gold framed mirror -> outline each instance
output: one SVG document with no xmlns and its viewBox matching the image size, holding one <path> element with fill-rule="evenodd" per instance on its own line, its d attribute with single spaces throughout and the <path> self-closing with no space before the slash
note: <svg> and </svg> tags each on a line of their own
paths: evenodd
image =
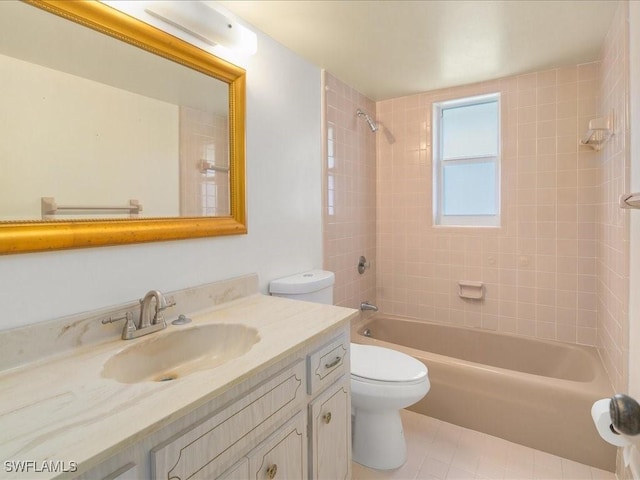
<svg viewBox="0 0 640 480">
<path fill-rule="evenodd" d="M 145 51 L 154 58 L 160 57 L 197 73 L 228 85 L 228 95 L 224 100 L 228 105 L 228 115 L 225 120 L 228 143 L 225 147 L 225 180 L 228 184 L 224 212 L 218 216 L 197 216 L 184 213 L 181 206 L 179 215 L 161 213 L 155 216 L 155 210 L 145 208 L 143 212 L 151 210 L 149 217 L 96 219 L 94 215 L 89 219 L 68 219 L 54 220 L 43 215 L 41 221 L 31 218 L 7 219 L 0 216 L 0 254 L 7 254 L 182 239 L 246 233 L 245 178 L 245 128 L 246 74 L 244 70 L 178 38 L 97 1 L 24 0 L 24 6 L 62 18 L 124 43 Z M 8 167 L 0 165 L 6 179 L 11 178 L 12 173 Z M 111 203 L 125 203 L 119 197 Z M 47 159 L 27 159 L 36 163 Z M 15 184 L 27 181 L 12 179 Z M 43 210 L 46 198 L 42 198 Z M 0 162 L 3 151 L 0 147 Z M 37 130 L 30 135 L 37 136 Z M 65 202 L 56 197 L 56 201 Z"/>
</svg>

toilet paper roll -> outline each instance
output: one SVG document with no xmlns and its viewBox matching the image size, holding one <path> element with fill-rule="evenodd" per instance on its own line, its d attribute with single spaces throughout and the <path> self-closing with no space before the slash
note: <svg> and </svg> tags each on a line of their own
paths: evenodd
<svg viewBox="0 0 640 480">
<path fill-rule="evenodd" d="M 596 401 L 591 408 L 591 415 L 595 426 L 599 434 L 606 442 L 619 447 L 623 447 L 628 445 L 631 443 L 621 435 L 614 433 L 611 429 L 611 419 L 609 411 L 610 399 L 608 398 Z"/>
</svg>

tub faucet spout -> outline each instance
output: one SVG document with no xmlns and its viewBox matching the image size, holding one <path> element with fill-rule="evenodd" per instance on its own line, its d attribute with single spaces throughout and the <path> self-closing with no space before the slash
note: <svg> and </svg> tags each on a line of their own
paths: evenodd
<svg viewBox="0 0 640 480">
<path fill-rule="evenodd" d="M 368 301 L 365 301 L 361 303 L 360 309 L 363 311 L 372 311 L 376 312 L 378 311 L 378 307 L 374 305 L 369 303 Z"/>
</svg>

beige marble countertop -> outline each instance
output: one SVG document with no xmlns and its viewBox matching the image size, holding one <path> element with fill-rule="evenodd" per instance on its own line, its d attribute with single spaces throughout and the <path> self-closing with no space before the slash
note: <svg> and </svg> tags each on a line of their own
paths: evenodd
<svg viewBox="0 0 640 480">
<path fill-rule="evenodd" d="M 123 448 L 200 406 L 261 370 L 268 367 L 311 341 L 317 336 L 351 320 L 358 312 L 352 309 L 295 301 L 255 294 L 189 315 L 194 321 L 186 326 L 170 326 L 163 331 L 133 340 L 112 340 L 94 345 L 82 346 L 59 355 L 46 358 L 0 373 L 0 462 L 0 477 L 9 476 L 4 465 L 4 461 L 74 461 L 81 465 L 81 472 L 102 462 Z M 257 329 L 261 339 L 247 353 L 213 369 L 198 371 L 170 382 L 145 382 L 134 384 L 122 384 L 101 375 L 104 363 L 115 354 L 137 342 L 142 342 L 155 335 L 165 335 L 173 331 L 213 323 L 240 323 Z M 28 478 L 28 475 L 15 473 L 15 478 Z"/>
</svg>

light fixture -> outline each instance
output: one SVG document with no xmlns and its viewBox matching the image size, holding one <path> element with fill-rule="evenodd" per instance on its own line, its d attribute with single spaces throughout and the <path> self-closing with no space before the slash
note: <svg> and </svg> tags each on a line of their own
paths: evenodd
<svg viewBox="0 0 640 480">
<path fill-rule="evenodd" d="M 108 0 L 102 1 L 147 23 L 152 23 L 161 29 L 163 24 L 170 26 L 165 30 L 171 34 L 171 27 L 197 40 L 194 44 L 200 43 L 212 47 L 220 46 L 241 54 L 252 55 L 257 52 L 257 37 L 255 33 L 217 10 L 208 2 L 193 0 L 172 0 L 127 2 Z"/>
</svg>

